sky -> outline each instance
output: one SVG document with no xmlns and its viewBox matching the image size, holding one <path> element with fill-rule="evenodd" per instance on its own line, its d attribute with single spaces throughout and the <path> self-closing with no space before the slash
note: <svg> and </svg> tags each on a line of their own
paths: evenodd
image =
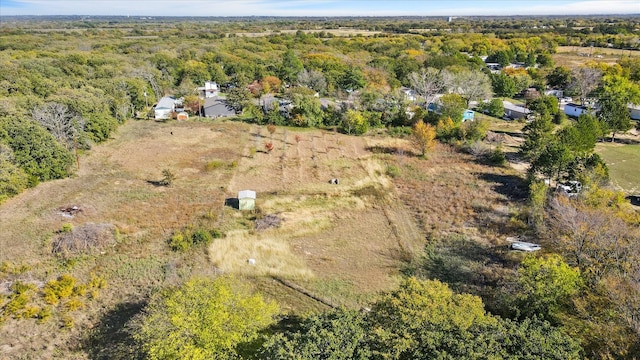
<svg viewBox="0 0 640 360">
<path fill-rule="evenodd" d="M 436 16 L 509 15 L 579 15 L 602 14 L 640 14 L 640 0 L 557 0 L 553 1 L 543 0 L 493 0 L 489 1 L 479 0 L 472 1 L 468 0 L 368 0 L 219 0 L 0 0 L 0 22 L 2 16 L 17 15 L 101 15 L 146 16 Z"/>
</svg>

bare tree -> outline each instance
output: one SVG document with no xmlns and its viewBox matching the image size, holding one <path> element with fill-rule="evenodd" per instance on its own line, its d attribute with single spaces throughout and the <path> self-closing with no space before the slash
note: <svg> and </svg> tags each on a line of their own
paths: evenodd
<svg viewBox="0 0 640 360">
<path fill-rule="evenodd" d="M 297 80 L 298 84 L 301 86 L 307 87 L 314 90 L 319 93 L 326 91 L 327 83 L 325 77 L 321 72 L 314 70 L 308 71 L 307 69 L 303 69 L 298 75 Z"/>
<path fill-rule="evenodd" d="M 442 87 L 443 87 L 442 91 L 456 92 L 457 94 L 457 90 L 458 80 L 456 74 L 446 70 L 442 70 L 441 72 L 440 70 L 440 76 L 442 83 Z"/>
<path fill-rule="evenodd" d="M 84 127 L 85 123 L 84 119 L 73 113 L 66 105 L 54 102 L 48 102 L 41 106 L 35 108 L 32 113 L 33 119 L 44 127 L 61 143 L 70 149 L 77 145 L 77 137 Z"/>
<path fill-rule="evenodd" d="M 444 89 L 443 81 L 440 75 L 440 71 L 434 68 L 423 68 L 418 72 L 413 72 L 408 75 L 408 79 L 412 88 L 421 96 L 425 99 L 426 105 L 432 102 L 436 95 Z"/>
<path fill-rule="evenodd" d="M 493 92 L 490 79 L 486 74 L 480 71 L 475 71 L 465 71 L 455 74 L 455 87 L 454 91 L 465 98 L 468 107 L 470 102 L 476 100 L 482 100 L 490 98 L 493 94 Z"/>
<path fill-rule="evenodd" d="M 549 227 L 552 241 L 565 255 L 585 272 L 591 275 L 594 279 L 598 280 L 610 273 L 624 274 L 628 272 L 632 265 L 640 261 L 640 252 L 637 248 L 638 235 L 618 217 L 599 209 L 589 209 L 577 207 L 564 196 L 554 197 L 550 202 Z"/>
<path fill-rule="evenodd" d="M 602 73 L 597 69 L 592 68 L 588 67 L 581 67 L 574 70 L 573 75 L 571 86 L 572 88 L 576 89 L 579 94 L 580 98 L 581 104 L 584 104 L 589 94 L 598 87 L 599 84 L 602 77 Z"/>
<path fill-rule="evenodd" d="M 156 98 L 161 98 L 163 94 L 162 88 L 159 84 L 158 80 L 158 76 L 156 74 L 157 70 L 153 69 L 135 69 L 132 74 L 135 77 L 139 77 L 147 81 L 149 85 L 153 91 Z"/>
</svg>

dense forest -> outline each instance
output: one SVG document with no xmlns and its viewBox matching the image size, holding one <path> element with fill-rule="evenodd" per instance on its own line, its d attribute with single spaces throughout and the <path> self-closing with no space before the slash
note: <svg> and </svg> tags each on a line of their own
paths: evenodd
<svg viewBox="0 0 640 360">
<path fill-rule="evenodd" d="M 165 95 L 181 100 L 192 121 L 217 122 L 203 117 L 204 101 L 196 90 L 210 80 L 220 85 L 221 96 L 237 115 L 228 120 L 267 127 L 273 141 L 275 127 L 322 129 L 355 137 L 377 134 L 409 141 L 416 149 L 416 159 L 426 161 L 437 144 L 453 151 L 476 156 L 489 166 L 505 166 L 508 159 L 500 145 L 488 147 L 491 123 L 505 115 L 503 100 L 523 102 L 530 115 L 522 120 L 522 145 L 509 155 L 528 164 L 521 180 L 528 185 L 520 213 L 511 217 L 511 223 L 546 247 L 543 255 L 508 258 L 512 271 L 482 289 L 460 286 L 459 279 L 424 269 L 449 268 L 439 243 L 461 244 L 452 233 L 428 233 L 425 248 L 406 261 L 398 284 L 361 307 L 338 306 L 308 314 L 279 309 L 278 300 L 260 294 L 261 287 L 231 276 L 196 277 L 144 289 L 140 299 L 121 299 L 143 303 L 126 321 L 127 341 L 120 354 L 100 353 L 98 336 L 68 351 L 93 358 L 119 357 L 126 358 L 368 359 L 495 358 L 540 359 L 638 359 L 640 349 L 640 214 L 618 190 L 610 187 L 608 166 L 594 150 L 598 141 L 617 141 L 635 126 L 627 106 L 640 104 L 640 20 L 636 17 L 575 17 L 457 18 L 452 21 L 436 18 L 177 18 L 64 17 L 54 18 L 6 17 L 0 27 L 0 205 L 30 189 L 53 180 L 74 177 L 93 148 L 109 142 L 128 121 L 153 121 L 153 106 Z M 73 318 L 54 309 L 64 303 L 67 311 L 83 311 L 84 303 L 110 289 L 98 272 L 85 282 L 63 274 L 74 266 L 60 251 L 47 260 L 23 267 L 21 259 L 0 255 L 1 334 L 20 321 L 45 322 L 58 316 L 63 328 L 73 328 Z M 185 224 L 168 239 L 170 253 L 186 253 L 225 235 L 214 229 L 191 229 Z M 570 119 L 559 108 L 559 99 L 548 91 L 559 90 L 592 111 Z M 547 185 L 578 179 L 585 190 L 577 197 L 559 196 Z M 581 64 L 557 63 L 560 47 L 575 47 Z M 463 122 L 467 108 L 487 116 Z M 612 61 L 598 56 L 604 50 L 618 51 Z M 51 237 L 58 239 L 74 230 L 65 226 Z M 175 176 L 167 169 L 163 185 L 169 185 Z M 268 98 L 278 99 L 273 107 L 264 105 Z M 112 310 L 120 305 L 114 302 L 101 305 Z M 389 166 L 387 174 L 402 178 Z M 94 316 L 102 311 L 88 305 Z M 26 281 L 38 277 L 40 285 Z M 284 112 L 278 102 L 289 105 Z"/>
</svg>

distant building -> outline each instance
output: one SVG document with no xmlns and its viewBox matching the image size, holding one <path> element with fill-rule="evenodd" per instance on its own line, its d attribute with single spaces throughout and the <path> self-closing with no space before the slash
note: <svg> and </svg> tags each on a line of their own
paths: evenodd
<svg viewBox="0 0 640 360">
<path fill-rule="evenodd" d="M 513 104 L 513 103 L 507 101 L 503 101 L 504 110 L 505 116 L 511 119 L 521 119 L 525 118 L 531 114 L 531 111 L 522 106 Z"/>
<path fill-rule="evenodd" d="M 569 103 L 564 105 L 564 112 L 567 116 L 576 117 L 576 118 L 583 114 L 587 113 L 591 110 L 585 106 L 576 104 L 574 103 Z"/>
<path fill-rule="evenodd" d="M 218 96 L 219 92 L 219 87 L 217 83 L 213 81 L 206 81 L 204 87 L 198 87 L 198 91 L 200 95 L 201 98 L 210 98 Z"/>
<path fill-rule="evenodd" d="M 154 115 L 155 119 L 171 119 L 172 115 L 175 110 L 175 106 L 176 100 L 172 97 L 167 96 L 162 98 L 155 107 L 154 111 Z"/>
<path fill-rule="evenodd" d="M 210 118 L 227 117 L 236 116 L 235 110 L 230 107 L 225 99 L 217 96 L 215 97 L 207 98 L 205 99 L 203 108 L 205 117 Z"/>
</svg>

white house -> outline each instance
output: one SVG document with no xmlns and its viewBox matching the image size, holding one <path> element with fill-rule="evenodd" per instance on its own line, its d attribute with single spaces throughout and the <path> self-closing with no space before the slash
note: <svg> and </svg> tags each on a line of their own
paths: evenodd
<svg viewBox="0 0 640 360">
<path fill-rule="evenodd" d="M 219 87 L 217 83 L 213 81 L 206 81 L 204 87 L 198 87 L 198 91 L 200 95 L 201 98 L 210 98 L 215 97 L 218 95 L 219 91 Z"/>
<path fill-rule="evenodd" d="M 564 105 L 564 112 L 567 116 L 576 117 L 576 118 L 583 114 L 587 113 L 591 110 L 583 105 L 579 105 L 574 103 L 569 103 Z"/>
<path fill-rule="evenodd" d="M 172 97 L 166 96 L 161 99 L 155 107 L 155 119 L 170 119 L 172 114 L 175 110 L 175 104 L 176 100 Z"/>
</svg>

